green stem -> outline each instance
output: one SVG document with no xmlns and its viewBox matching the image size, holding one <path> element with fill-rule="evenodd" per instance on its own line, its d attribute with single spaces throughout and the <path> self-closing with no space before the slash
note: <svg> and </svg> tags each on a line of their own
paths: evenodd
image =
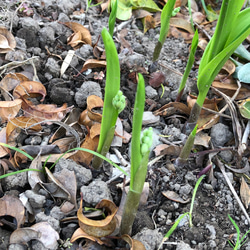
<svg viewBox="0 0 250 250">
<path fill-rule="evenodd" d="M 130 234 L 132 230 L 132 226 L 136 215 L 140 200 L 141 194 L 130 189 L 127 195 L 124 209 L 122 217 L 120 232 L 121 235 L 128 234 Z"/>
</svg>

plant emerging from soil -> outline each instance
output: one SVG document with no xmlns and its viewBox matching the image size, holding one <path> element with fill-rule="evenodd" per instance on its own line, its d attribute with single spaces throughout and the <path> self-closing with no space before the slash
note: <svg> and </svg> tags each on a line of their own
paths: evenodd
<svg viewBox="0 0 250 250">
<path fill-rule="evenodd" d="M 232 0 L 223 0 L 221 9 L 217 25 L 213 36 L 207 46 L 202 57 L 199 68 L 198 75 L 198 79 L 197 84 L 199 92 L 196 102 L 191 111 L 190 117 L 186 127 L 186 131 L 189 132 L 193 129 L 196 124 L 202 108 L 205 99 L 211 85 L 215 77 L 219 72 L 224 64 L 235 50 L 250 33 L 250 8 L 240 11 L 243 4 L 245 0 L 240 0 L 236 1 Z"/>
<path fill-rule="evenodd" d="M 161 16 L 161 23 L 160 36 L 154 50 L 153 55 L 153 62 L 157 61 L 159 57 L 162 47 L 166 39 L 168 32 L 169 28 L 169 24 L 172 13 L 176 0 L 169 0 L 165 5 L 162 11 Z"/>
<path fill-rule="evenodd" d="M 241 233 L 239 228 L 235 221 L 233 220 L 229 214 L 228 215 L 228 216 L 230 220 L 234 226 L 236 230 L 237 234 L 237 239 L 235 245 L 232 244 L 231 241 L 228 241 L 231 246 L 232 246 L 234 250 L 238 250 L 239 249 L 244 245 L 247 240 L 247 238 L 246 238 L 248 233 L 250 232 L 250 230 L 249 230 L 245 233 L 241 239 L 240 238 L 240 233 Z"/>
<path fill-rule="evenodd" d="M 118 0 L 112 0 L 110 4 L 111 10 L 109 18 L 109 22 L 108 24 L 109 28 L 109 32 L 112 38 L 113 36 L 113 34 L 115 25 L 116 17 L 118 2 Z"/>
<path fill-rule="evenodd" d="M 145 129 L 141 138 L 142 121 L 144 109 L 145 101 L 145 86 L 143 77 L 140 73 L 139 76 L 136 97 L 135 101 L 133 118 L 132 131 L 131 154 L 131 168 L 130 185 L 125 204 L 122 217 L 121 226 L 121 235 L 130 234 L 132 227 L 137 211 L 146 176 L 147 172 L 147 168 L 150 149 L 152 142 L 152 135 L 153 133 L 152 128 Z"/>
<path fill-rule="evenodd" d="M 100 136 L 98 145 L 97 152 L 105 156 L 109 149 L 113 139 L 114 135 L 116 122 L 119 114 L 125 107 L 125 98 L 120 90 L 120 68 L 118 56 L 116 48 L 112 38 L 110 34 L 105 27 L 103 28 L 102 33 L 106 54 L 107 67 L 106 68 L 106 78 L 105 93 L 103 111 Z M 98 169 L 103 161 L 100 157 L 94 157 L 92 162 L 92 166 L 96 169 Z"/>
</svg>

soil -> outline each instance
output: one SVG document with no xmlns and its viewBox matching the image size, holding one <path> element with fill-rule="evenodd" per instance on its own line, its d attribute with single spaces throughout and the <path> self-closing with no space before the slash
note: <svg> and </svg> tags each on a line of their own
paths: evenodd
<svg viewBox="0 0 250 250">
<path fill-rule="evenodd" d="M 58 1 L 49 0 L 27 1 L 32 12 L 30 16 L 17 10 L 19 5 L 18 1 L 0 1 L 0 23 L 12 32 L 17 42 L 16 50 L 0 55 L 1 78 L 11 72 L 28 72 L 34 77 L 34 69 L 30 63 L 20 67 L 3 69 L 4 65 L 12 61 L 22 61 L 33 57 L 38 79 L 46 88 L 47 95 L 43 103 L 61 106 L 65 103 L 83 111 L 86 107 L 86 96 L 93 94 L 104 97 L 105 77 L 94 78 L 102 69 L 94 68 L 78 75 L 85 61 L 94 57 L 92 46 L 85 44 L 77 50 L 66 72 L 60 77 L 60 69 L 64 58 L 72 47 L 67 44 L 67 38 L 74 32 L 61 23 L 75 20 L 90 30 L 93 45 L 97 42 L 103 28 L 108 26 L 108 14 L 106 10 L 101 14 L 99 6 L 89 8 L 87 12 L 76 15 L 73 11 L 87 10 L 85 1 L 76 0 Z M 163 85 L 156 88 L 149 85 L 149 80 L 152 75 L 151 69 L 153 50 L 159 36 L 160 28 L 150 29 L 144 34 L 141 20 L 132 18 L 127 22 L 117 22 L 116 26 L 126 30 L 127 34 L 122 39 L 120 30 L 114 34 L 114 40 L 118 50 L 121 68 L 121 89 L 127 99 L 127 106 L 119 116 L 126 132 L 131 133 L 133 109 L 136 86 L 135 72 L 143 72 L 146 83 L 146 99 L 145 111 L 155 111 L 167 103 L 175 101 L 178 87 L 188 59 L 190 45 L 182 38 L 167 37 L 156 69 L 163 73 L 165 79 Z M 178 217 L 190 210 L 190 201 L 194 187 L 198 179 L 197 174 L 208 165 L 208 153 L 203 157 L 192 156 L 188 165 L 181 167 L 174 166 L 177 155 L 165 155 L 149 165 L 147 179 L 150 188 L 146 204 L 140 205 L 132 231 L 132 236 L 140 240 L 148 250 L 158 249 L 163 238 Z M 205 178 L 199 187 L 195 198 L 193 214 L 193 225 L 192 229 L 184 219 L 170 237 L 163 245 L 161 249 L 232 249 L 227 240 L 236 241 L 236 230 L 228 217 L 229 213 L 241 230 L 241 237 L 249 228 L 249 224 L 228 186 L 218 166 L 213 164 L 214 179 Z M 61 207 L 65 200 L 61 198 L 52 197 L 45 192 L 33 190 L 27 179 L 27 171 L 23 178 L 17 175 L 3 179 L 1 183 L 2 187 L 1 196 L 10 195 L 18 197 L 24 193 L 28 196 L 29 190 L 33 192 L 29 199 L 37 200 L 35 195 L 39 194 L 41 201 L 34 210 L 32 223 L 27 216 L 22 228 L 29 227 L 41 221 L 47 221 L 59 234 L 58 245 L 52 249 L 122 249 L 117 246 L 109 247 L 78 240 L 68 247 L 69 239 L 78 227 L 77 221 L 73 220 L 68 223 L 61 223 L 66 218 L 76 216 L 77 208 L 68 213 L 52 212 Z M 80 166 L 71 160 L 66 160 L 56 165 L 55 172 L 65 168 L 75 171 L 77 182 L 77 202 L 79 207 L 80 191 L 85 193 L 85 207 L 94 207 L 102 198 L 111 199 L 119 207 L 122 191 L 116 186 L 123 183 L 122 176 L 110 181 L 116 170 L 110 170 L 109 164 L 104 163 L 101 171 L 93 170 L 91 166 Z M 156 144 L 163 144 L 158 134 L 166 135 L 164 143 L 175 145 L 184 144 L 185 136 L 181 131 L 188 117 L 182 114 L 176 113 L 170 116 L 162 116 L 156 121 L 149 121 L 145 127 L 152 126 L 155 130 Z M 213 132 L 209 128 L 203 132 L 212 137 L 217 148 L 231 145 L 233 131 L 231 121 L 223 118 L 218 122 L 223 127 L 216 127 Z M 25 244 L 10 244 L 10 236 L 15 228 L 10 228 L 0 221 L 0 249 L 48 249 L 35 240 L 31 240 Z M 40 145 L 54 133 L 59 126 L 55 123 L 43 125 L 43 133 L 33 134 L 20 133 L 16 145 L 20 147 L 26 145 Z M 185 104 L 188 91 L 197 91 L 195 86 L 199 61 L 203 51 L 198 48 L 195 63 L 191 71 L 186 90 L 181 101 Z M 234 167 L 238 158 L 234 150 L 221 152 L 220 159 Z M 115 155 L 114 149 L 118 149 L 125 160 L 129 161 L 129 142 L 110 148 L 110 158 Z M 231 170 L 226 170 L 229 178 L 238 195 L 240 191 L 240 179 Z M 162 194 L 167 191 L 173 191 L 182 198 L 183 202 L 173 201 Z M 248 239 L 241 249 L 250 249 L 250 243 Z M 200 152 L 209 149 L 201 146 L 196 146 L 196 150 Z M 88 82 L 90 89 L 81 89 L 82 85 Z M 149 162 L 156 158 L 153 150 Z M 101 38 L 97 46 L 104 48 Z M 25 168 L 31 166 L 29 162 L 20 167 Z M 7 123 L 1 123 L 1 130 L 5 127 Z M 224 142 L 216 141 L 224 136 Z M 218 131 L 224 134 L 218 136 Z M 0 100 L 4 101 L 3 94 Z M 185 7 L 180 10 L 185 12 Z"/>
</svg>

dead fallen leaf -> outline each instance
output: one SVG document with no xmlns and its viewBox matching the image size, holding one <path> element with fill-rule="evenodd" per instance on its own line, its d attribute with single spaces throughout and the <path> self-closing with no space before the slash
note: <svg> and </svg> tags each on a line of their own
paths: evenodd
<svg viewBox="0 0 250 250">
<path fill-rule="evenodd" d="M 240 194 L 241 199 L 246 208 L 248 209 L 248 208 L 250 201 L 250 191 L 249 187 L 244 179 L 244 177 L 241 178 Z"/>
<path fill-rule="evenodd" d="M 155 156 L 165 155 L 169 155 L 178 157 L 180 153 L 182 148 L 179 146 L 163 144 L 159 144 L 161 145 L 157 145 L 154 149 Z"/>
<path fill-rule="evenodd" d="M 0 53 L 6 53 L 12 50 L 16 47 L 16 41 L 14 37 L 11 32 L 7 30 L 4 26 L 0 26 Z"/>
<path fill-rule="evenodd" d="M 86 233 L 91 236 L 97 237 L 100 238 L 109 235 L 115 230 L 117 222 L 116 221 L 115 215 L 118 209 L 115 204 L 111 201 L 103 199 L 100 203 L 97 204 L 95 208 L 98 209 L 104 209 L 104 212 L 106 215 L 105 219 L 99 220 L 93 220 L 86 217 L 84 215 L 82 211 L 82 205 L 83 201 L 81 197 L 80 207 L 77 212 L 77 215 L 80 228 Z"/>
<path fill-rule="evenodd" d="M 95 59 L 87 59 L 84 64 L 81 70 L 80 69 L 80 73 L 81 73 L 89 69 L 96 68 L 105 68 L 106 66 L 106 61 Z"/>
<path fill-rule="evenodd" d="M 23 205 L 19 199 L 19 198 L 10 195 L 6 195 L 1 198 L 0 199 L 0 217 L 10 216 L 16 219 L 16 224 L 14 223 L 8 222 L 12 224 L 15 229 L 20 227 L 24 222 L 25 216 L 25 210 Z M 2 221 L 0 221 L 0 225 L 5 223 Z"/>
<path fill-rule="evenodd" d="M 26 99 L 23 99 L 22 106 L 23 111 L 24 109 L 25 116 L 32 117 L 33 117 L 39 121 L 50 120 L 59 121 L 63 119 L 67 113 L 71 111 L 73 107 L 67 107 L 67 106 L 66 102 L 62 107 L 57 107 L 56 105 L 52 104 L 43 104 L 35 105 L 30 101 Z M 15 101 L 19 100 L 21 99 L 17 99 Z"/>
<path fill-rule="evenodd" d="M 171 102 L 161 107 L 161 108 L 157 110 L 153 113 L 155 116 L 160 115 L 165 116 L 169 116 L 173 114 L 179 113 L 189 115 L 191 109 L 189 107 L 182 103 L 178 102 Z"/>
<path fill-rule="evenodd" d="M 152 15 L 148 15 L 148 16 L 142 18 L 142 22 L 144 29 L 144 33 L 145 33 L 150 29 L 154 29 L 156 26 L 154 17 Z"/>
<path fill-rule="evenodd" d="M 227 83 L 218 81 L 214 81 L 212 84 L 213 87 L 216 88 L 222 92 L 226 95 L 230 97 L 232 97 L 238 88 L 238 86 L 236 82 L 231 83 L 233 82 Z M 249 97 L 250 97 L 250 90 L 242 86 L 239 92 L 239 93 L 235 99 L 238 100 L 245 99 Z"/>
<path fill-rule="evenodd" d="M 190 200 L 191 199 L 183 200 L 176 192 L 172 191 L 163 191 L 162 194 L 167 198 L 176 202 L 178 202 L 184 204 L 188 203 Z"/>
<path fill-rule="evenodd" d="M 76 49 L 80 48 L 83 44 L 87 44 L 92 45 L 91 36 L 89 30 L 82 25 L 78 23 L 74 22 L 64 22 L 63 24 L 65 25 L 74 31 L 74 32 L 68 39 L 68 45 L 70 45 L 75 49 Z"/>
<path fill-rule="evenodd" d="M 210 144 L 209 146 L 209 143 L 211 139 L 210 135 L 209 137 L 208 134 L 201 131 L 200 132 L 196 134 L 195 138 L 194 145 L 199 145 L 203 146 L 207 148 L 209 148 Z"/>
<path fill-rule="evenodd" d="M 138 240 L 134 239 L 132 239 L 129 235 L 125 234 L 120 237 L 129 244 L 131 250 L 146 250 L 145 246 Z"/>
<path fill-rule="evenodd" d="M 26 133 L 29 132 L 25 129 L 35 124 L 35 125 L 28 130 L 39 132 L 38 131 L 42 131 L 42 127 L 40 124 L 36 124 L 38 122 L 36 119 L 22 116 L 21 116 L 9 120 L 6 127 L 6 140 L 7 142 L 12 141 L 14 141 L 16 137 L 14 135 L 14 140 L 13 137 L 11 135 L 15 129 L 19 130 L 17 133 L 18 136 L 20 134 L 20 130 L 22 129 L 26 131 Z M 9 140 L 10 136 L 12 138 Z"/>
<path fill-rule="evenodd" d="M 17 100 L 9 101 L 0 101 L 0 117 L 2 120 L 2 122 L 8 121 L 10 119 L 15 117 L 21 108 L 22 104 L 22 100 L 20 99 L 15 99 Z"/>
<path fill-rule="evenodd" d="M 73 50 L 69 50 L 62 64 L 60 72 L 61 76 L 63 75 L 69 66 L 73 58 L 75 51 Z"/>
<path fill-rule="evenodd" d="M 46 89 L 42 83 L 34 81 L 23 81 L 17 86 L 16 86 L 13 92 L 13 95 L 15 99 L 17 99 L 21 97 L 26 98 L 34 98 L 40 96 L 42 96 L 41 102 L 45 100 L 44 99 L 47 93 L 46 94 Z"/>
<path fill-rule="evenodd" d="M 165 80 L 165 76 L 163 72 L 159 71 L 155 72 L 154 71 L 151 75 L 150 73 L 149 84 L 149 85 L 153 87 L 154 88 L 158 88 L 162 85 L 160 84 L 164 84 Z"/>
<path fill-rule="evenodd" d="M 185 16 L 180 15 L 177 17 L 172 17 L 170 20 L 170 25 L 176 27 L 176 28 L 180 28 L 182 30 L 186 30 L 188 33 L 193 34 L 194 32 L 193 28 L 192 27 L 191 23 L 186 20 Z"/>
</svg>

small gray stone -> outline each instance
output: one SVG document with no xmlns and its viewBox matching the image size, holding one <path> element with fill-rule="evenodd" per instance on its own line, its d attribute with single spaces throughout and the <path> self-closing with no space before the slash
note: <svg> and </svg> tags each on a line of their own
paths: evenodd
<svg viewBox="0 0 250 250">
<path fill-rule="evenodd" d="M 158 94 L 156 90 L 152 87 L 148 85 L 145 89 L 146 95 L 148 98 L 153 99 L 159 96 L 158 95 Z"/>
<path fill-rule="evenodd" d="M 64 104 L 62 103 L 67 103 L 71 104 L 73 102 L 74 96 L 74 92 L 72 92 L 70 88 L 63 88 L 61 87 L 53 86 L 50 92 L 49 91 L 49 95 L 51 99 L 52 101 L 53 99 L 53 103 L 60 105 Z"/>
<path fill-rule="evenodd" d="M 142 123 L 143 125 L 147 125 L 159 122 L 160 120 L 160 116 L 158 116 L 152 115 L 154 114 L 150 111 L 145 111 L 143 114 L 143 119 Z"/>
<path fill-rule="evenodd" d="M 214 240 L 210 240 L 209 239 L 208 244 L 209 249 L 216 249 L 217 244 L 216 243 Z"/>
<path fill-rule="evenodd" d="M 176 250 L 191 250 L 194 249 L 190 247 L 190 245 L 182 241 L 181 241 L 177 243 Z"/>
<path fill-rule="evenodd" d="M 83 58 L 83 59 L 87 59 L 88 58 L 93 54 L 93 50 L 92 46 L 88 44 L 84 44 L 82 47 L 75 51 L 76 55 L 77 55 Z"/>
<path fill-rule="evenodd" d="M 208 190 L 213 190 L 213 186 L 210 184 L 205 183 L 204 182 L 203 187 Z"/>
<path fill-rule="evenodd" d="M 56 206 L 54 206 L 50 212 L 50 216 L 51 216 L 57 220 L 60 220 L 65 217 L 65 214 L 61 211 L 60 207 Z"/>
<path fill-rule="evenodd" d="M 130 66 L 131 67 L 136 66 L 134 65 L 139 66 L 144 66 L 145 61 L 145 57 L 143 55 L 139 54 L 134 54 L 132 55 L 126 56 L 126 64 Z"/>
<path fill-rule="evenodd" d="M 27 249 L 26 246 L 22 245 L 23 244 L 13 243 L 15 244 L 10 244 L 8 248 L 5 249 L 12 250 L 26 250 Z"/>
<path fill-rule="evenodd" d="M 49 59 L 48 57 L 47 63 L 46 61 L 45 68 L 46 72 L 51 74 L 54 77 L 59 77 L 60 73 L 60 67 L 58 63 L 55 59 L 50 57 Z"/>
<path fill-rule="evenodd" d="M 46 26 L 39 30 L 39 32 L 40 42 L 44 44 L 45 45 L 47 45 L 49 43 L 53 44 L 55 40 L 55 32 L 53 28 L 49 26 Z"/>
<path fill-rule="evenodd" d="M 31 208 L 42 208 L 46 201 L 46 197 L 42 195 L 36 193 L 32 190 L 27 190 L 26 189 L 25 194 L 27 197 L 31 206 L 33 207 Z"/>
<path fill-rule="evenodd" d="M 8 51 L 10 52 L 6 53 L 5 58 L 5 60 L 10 61 L 23 61 L 27 59 L 28 57 L 26 53 L 27 52 L 25 52 L 21 50 L 17 50 L 13 51 Z"/>
<path fill-rule="evenodd" d="M 211 130 L 211 139 L 216 147 L 224 146 L 233 136 L 232 132 L 229 129 L 229 127 L 221 123 L 218 123 L 214 125 Z"/>
<path fill-rule="evenodd" d="M 90 204 L 93 206 L 97 205 L 101 200 L 106 199 L 111 200 L 112 202 L 112 198 L 108 186 L 105 182 L 98 180 L 92 182 L 87 186 L 82 186 L 81 189 L 80 189 L 83 195 L 83 200 L 89 204 Z"/>
<path fill-rule="evenodd" d="M 70 22 L 70 17 L 69 19 L 68 15 L 64 14 L 66 13 L 61 12 L 58 17 L 58 22 L 62 22 L 60 23 L 66 22 Z"/>
<path fill-rule="evenodd" d="M 219 151 L 219 156 L 226 162 L 231 162 L 233 158 L 233 153 L 230 151 L 221 151 L 220 153 Z"/>
<path fill-rule="evenodd" d="M 188 174 L 185 175 L 185 180 L 191 183 L 193 183 L 197 181 L 197 179 L 195 175 L 190 171 L 186 173 Z"/>
<path fill-rule="evenodd" d="M 207 224 L 206 223 L 206 228 L 209 230 L 210 234 L 209 239 L 213 240 L 216 239 L 216 231 L 213 225 Z"/>
<path fill-rule="evenodd" d="M 25 144 L 28 145 L 40 145 L 42 141 L 42 138 L 39 136 L 30 136 L 32 137 L 27 137 L 29 138 L 25 139 Z"/>
<path fill-rule="evenodd" d="M 92 178 L 92 174 L 90 170 L 85 168 L 74 161 L 73 160 L 61 158 L 55 167 L 55 172 L 58 172 L 64 170 L 62 169 L 67 169 L 75 172 L 77 183 L 77 189 L 80 189 L 80 187 L 89 183 L 90 182 Z"/>
<path fill-rule="evenodd" d="M 151 230 L 151 229 L 144 228 L 141 232 L 137 233 L 133 238 L 142 242 L 146 249 L 146 250 L 150 250 L 157 249 L 159 246 L 162 240 L 163 236 L 159 231 L 158 229 Z"/>
<path fill-rule="evenodd" d="M 60 232 L 61 228 L 60 225 L 59 220 L 56 219 L 51 216 L 48 216 L 43 213 L 45 212 L 41 212 L 37 214 L 36 213 L 35 220 L 36 218 L 36 223 L 41 222 L 48 222 L 55 231 Z"/>
<path fill-rule="evenodd" d="M 80 0 L 58 0 L 56 4 L 57 4 L 57 5 L 60 10 L 68 15 L 72 13 L 75 8 L 76 10 L 76 7 L 80 4 Z"/>
<path fill-rule="evenodd" d="M 183 186 L 180 188 L 179 194 L 182 195 L 187 195 L 192 191 L 193 187 L 191 185 L 187 184 Z"/>
<path fill-rule="evenodd" d="M 20 23 L 23 28 L 27 28 L 28 29 L 36 32 L 39 31 L 40 28 L 38 24 L 38 23 L 39 22 L 34 19 L 30 17 L 22 17 L 24 18 L 20 18 Z"/>
<path fill-rule="evenodd" d="M 91 95 L 95 95 L 100 97 L 101 98 L 102 98 L 102 94 L 100 86 L 98 83 L 91 81 L 87 81 L 83 83 L 79 89 L 77 89 L 77 91 L 75 94 L 75 100 L 78 106 L 82 108 L 84 108 L 86 105 L 87 97 Z"/>
<path fill-rule="evenodd" d="M 2 180 L 2 186 L 3 186 L 5 190 L 10 190 L 19 187 L 24 187 L 28 182 L 27 176 L 27 172 L 22 172 L 14 175 L 9 176 L 3 179 Z M 6 172 L 9 173 L 13 171 L 11 171 Z"/>
</svg>

